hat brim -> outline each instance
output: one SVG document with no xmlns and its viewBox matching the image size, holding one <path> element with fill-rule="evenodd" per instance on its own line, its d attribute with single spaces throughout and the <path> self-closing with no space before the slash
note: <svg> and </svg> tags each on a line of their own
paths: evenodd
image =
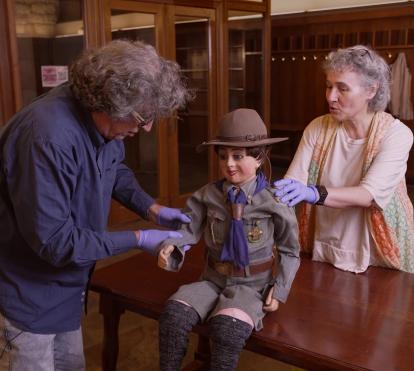
<svg viewBox="0 0 414 371">
<path fill-rule="evenodd" d="M 288 137 L 284 137 L 282 138 L 269 138 L 260 140 L 252 141 L 242 141 L 244 142 L 231 141 L 213 140 L 199 144 L 196 148 L 196 152 L 200 152 L 204 150 L 209 146 L 217 146 L 236 147 L 240 147 L 244 148 L 264 146 L 270 145 L 284 141 L 288 140 Z"/>
</svg>

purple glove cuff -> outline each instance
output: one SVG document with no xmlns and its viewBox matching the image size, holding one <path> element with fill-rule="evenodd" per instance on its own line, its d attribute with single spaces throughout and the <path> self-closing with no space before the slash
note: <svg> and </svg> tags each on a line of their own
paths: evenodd
<svg viewBox="0 0 414 371">
<path fill-rule="evenodd" d="M 314 198 L 312 197 L 307 200 L 309 203 L 314 204 L 318 201 L 320 197 L 319 193 L 317 189 L 314 185 L 309 185 L 308 188 L 310 188 L 314 193 Z"/>
</svg>

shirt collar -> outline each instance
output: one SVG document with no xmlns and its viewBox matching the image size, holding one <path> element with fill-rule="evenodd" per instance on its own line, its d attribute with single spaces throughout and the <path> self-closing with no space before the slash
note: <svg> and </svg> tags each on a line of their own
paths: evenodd
<svg viewBox="0 0 414 371">
<path fill-rule="evenodd" d="M 240 187 L 243 191 L 245 193 L 246 197 L 251 196 L 253 196 L 254 192 L 256 188 L 256 177 L 253 177 L 252 179 L 244 183 L 240 186 L 236 186 L 236 187 Z M 234 187 L 235 185 L 227 181 L 225 181 L 223 187 L 224 193 L 227 194 L 227 193 L 231 187 Z"/>
</svg>

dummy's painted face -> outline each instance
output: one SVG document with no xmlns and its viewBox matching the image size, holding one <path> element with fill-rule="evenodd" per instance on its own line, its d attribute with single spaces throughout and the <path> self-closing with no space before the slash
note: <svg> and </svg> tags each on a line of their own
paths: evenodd
<svg viewBox="0 0 414 371">
<path fill-rule="evenodd" d="M 93 112 L 92 115 L 95 122 L 98 130 L 103 137 L 108 140 L 122 140 L 128 137 L 132 137 L 138 133 L 140 129 L 141 129 L 147 132 L 151 130 L 154 121 L 150 121 L 144 125 L 139 121 L 138 121 L 136 117 L 132 115 L 128 118 L 116 119 L 109 117 L 106 113 L 98 112 Z"/>
<path fill-rule="evenodd" d="M 226 147 L 219 147 L 218 151 L 219 163 L 219 167 L 222 175 L 231 183 L 236 185 L 240 185 L 251 179 L 256 175 L 256 171 L 260 166 L 260 162 L 253 157 L 246 155 L 246 148 Z"/>
<path fill-rule="evenodd" d="M 340 72 L 330 71 L 327 73 L 326 86 L 326 98 L 329 105 L 329 110 L 332 116 L 339 121 L 354 121 L 359 115 L 368 113 L 368 103 L 375 95 L 377 89 L 369 89 L 361 85 L 363 77 L 357 73 L 349 70 Z"/>
</svg>

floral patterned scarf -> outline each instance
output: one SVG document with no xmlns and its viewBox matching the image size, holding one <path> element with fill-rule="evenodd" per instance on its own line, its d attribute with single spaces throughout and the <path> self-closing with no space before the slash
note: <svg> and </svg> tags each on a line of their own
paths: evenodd
<svg viewBox="0 0 414 371">
<path fill-rule="evenodd" d="M 414 225 L 413 206 L 408 196 L 405 179 L 401 179 L 385 209 L 381 210 L 374 205 L 370 206 L 367 215 L 369 228 L 382 263 L 388 267 L 414 273 Z M 309 169 L 308 184 L 318 184 L 329 152 L 335 139 L 337 131 L 337 122 L 329 115 L 325 115 L 323 119 L 323 129 L 316 142 Z M 374 115 L 368 138 L 363 167 L 363 176 L 365 175 L 380 149 L 381 142 L 385 134 L 395 119 L 389 113 L 379 112 Z M 300 243 L 304 251 L 311 252 L 313 247 L 315 224 L 315 206 L 305 203 L 300 206 L 299 215 Z"/>
</svg>

